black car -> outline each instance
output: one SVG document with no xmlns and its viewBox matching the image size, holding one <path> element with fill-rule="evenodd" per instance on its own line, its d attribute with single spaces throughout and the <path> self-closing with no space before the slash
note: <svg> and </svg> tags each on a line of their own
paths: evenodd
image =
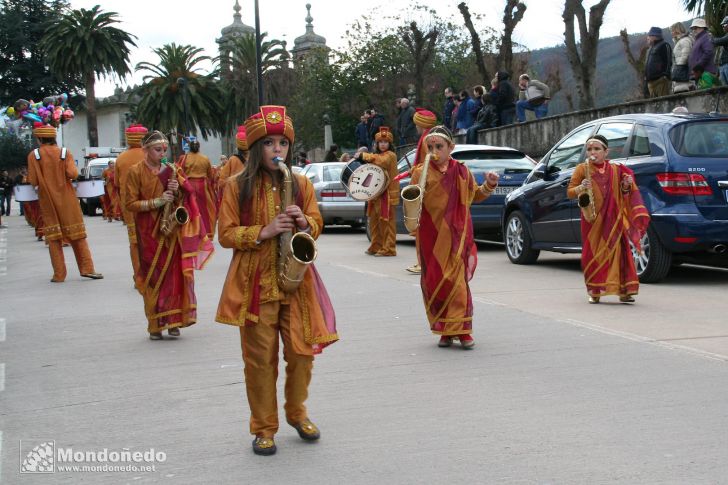
<svg viewBox="0 0 728 485">
<path fill-rule="evenodd" d="M 629 114 L 594 120 L 576 128 L 553 147 L 528 176 L 523 186 L 508 195 L 502 222 L 508 258 L 515 264 L 528 264 L 536 261 L 541 249 L 564 253 L 581 252 L 580 211 L 575 200 L 568 199 L 566 191 L 575 166 L 585 159 L 585 141 L 594 134 L 604 135 L 609 141 L 609 160 L 628 165 L 635 172 L 635 179 L 651 216 L 651 221 L 642 243 L 644 254 L 640 255 L 633 251 L 637 272 L 642 282 L 657 282 L 667 275 L 672 265 L 687 262 L 724 266 L 728 264 L 728 115 L 704 114 Z"/>
<path fill-rule="evenodd" d="M 483 184 L 485 173 L 490 171 L 498 173 L 500 177 L 499 184 L 492 195 L 485 200 L 471 206 L 471 213 L 475 238 L 502 241 L 501 222 L 505 196 L 513 190 L 520 187 L 535 165 L 535 161 L 523 153 L 512 148 L 484 145 L 475 145 L 461 144 L 454 147 L 451 157 L 464 163 L 473 174 L 477 182 Z M 399 160 L 398 171 L 402 173 L 408 170 L 410 165 L 414 162 L 414 149 Z M 397 233 L 402 234 L 408 234 L 403 222 L 402 202 L 400 197 L 400 205 L 396 206 Z M 410 176 L 399 178 L 400 190 L 410 184 Z"/>
</svg>

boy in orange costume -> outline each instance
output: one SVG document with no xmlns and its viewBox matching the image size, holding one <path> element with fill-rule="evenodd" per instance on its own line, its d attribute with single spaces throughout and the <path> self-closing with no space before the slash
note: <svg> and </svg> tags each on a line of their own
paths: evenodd
<svg viewBox="0 0 728 485">
<path fill-rule="evenodd" d="M 294 290 L 286 293 L 279 286 L 278 250 L 280 234 L 290 231 L 306 232 L 314 239 L 318 237 L 323 226 L 312 184 L 306 177 L 291 172 L 291 149 L 294 139 L 293 125 L 283 106 L 261 106 L 260 111 L 245 121 L 251 154 L 244 171 L 231 178 L 225 186 L 219 217 L 218 237 L 221 245 L 234 250 L 217 311 L 216 322 L 239 326 L 244 365 L 246 391 L 251 412 L 250 431 L 254 436 L 253 452 L 260 455 L 273 455 L 276 451 L 274 437 L 278 429 L 278 414 L 276 388 L 278 369 L 279 339 L 283 340 L 283 354 L 286 361 L 285 410 L 287 422 L 296 429 L 301 438 L 308 441 L 319 440 L 320 430 L 309 420 L 305 404 L 315 355 L 337 339 L 334 312 L 324 286 L 313 264 L 306 266 L 301 284 Z M 293 192 L 284 194 L 283 176 L 278 164 L 285 160 Z M 285 196 L 292 198 L 293 204 L 281 208 Z"/>
<path fill-rule="evenodd" d="M 40 142 L 40 148 L 33 150 L 28 156 L 28 182 L 37 188 L 43 224 L 43 233 L 47 242 L 54 272 L 51 282 L 59 283 L 64 281 L 67 274 L 62 246 L 64 240 L 68 240 L 73 249 L 75 257 L 81 276 L 93 279 L 100 279 L 104 276 L 96 272 L 86 238 L 87 237 L 80 207 L 71 181 L 79 176 L 70 150 L 56 146 L 56 128 L 36 122 L 33 132 Z"/>
<path fill-rule="evenodd" d="M 376 150 L 374 154 L 365 153 L 363 148 L 355 155 L 365 163 L 372 163 L 383 169 L 387 173 L 389 182 L 387 189 L 378 197 L 367 202 L 367 211 L 371 235 L 371 243 L 365 254 L 377 256 L 396 256 L 396 233 L 395 206 L 399 204 L 399 183 L 397 179 L 397 161 L 393 143 L 393 136 L 388 127 L 381 127 L 375 138 Z"/>
</svg>

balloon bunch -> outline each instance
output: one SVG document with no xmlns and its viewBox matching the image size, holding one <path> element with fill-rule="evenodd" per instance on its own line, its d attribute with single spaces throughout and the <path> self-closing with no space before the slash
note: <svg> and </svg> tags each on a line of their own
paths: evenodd
<svg viewBox="0 0 728 485">
<path fill-rule="evenodd" d="M 31 100 L 19 99 L 10 107 L 5 112 L 7 116 L 12 117 L 26 121 L 31 124 L 35 122 L 41 122 L 56 127 L 73 119 L 75 115 L 73 111 L 67 107 L 68 94 L 64 93 L 59 95 L 46 97 L 40 102 L 34 102 Z"/>
</svg>

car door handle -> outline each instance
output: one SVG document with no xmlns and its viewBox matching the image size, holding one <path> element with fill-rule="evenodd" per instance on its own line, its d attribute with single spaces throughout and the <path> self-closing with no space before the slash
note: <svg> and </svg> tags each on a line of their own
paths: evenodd
<svg viewBox="0 0 728 485">
<path fill-rule="evenodd" d="M 567 187 L 569 185 L 570 181 L 570 179 L 568 179 L 558 184 L 562 187 Z"/>
</svg>

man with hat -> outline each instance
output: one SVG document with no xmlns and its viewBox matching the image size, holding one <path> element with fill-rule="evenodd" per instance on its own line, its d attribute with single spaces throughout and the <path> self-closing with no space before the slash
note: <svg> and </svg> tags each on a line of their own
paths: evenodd
<svg viewBox="0 0 728 485">
<path fill-rule="evenodd" d="M 721 54 L 719 58 L 719 74 L 720 80 L 723 85 L 728 85 L 728 15 L 722 19 L 721 25 L 726 35 L 713 39 L 713 45 L 722 47 Z"/>
<path fill-rule="evenodd" d="M 700 18 L 695 18 L 690 27 L 690 35 L 694 38 L 694 43 L 688 61 L 690 71 L 692 72 L 696 66 L 702 67 L 703 71 L 707 72 L 716 77 L 718 72 L 713 60 L 714 54 L 714 47 L 712 41 L 712 37 L 707 30 L 707 25 L 704 19 Z"/>
<path fill-rule="evenodd" d="M 662 29 L 658 27 L 652 27 L 648 33 L 647 39 L 650 46 L 645 64 L 645 77 L 647 84 L 649 95 L 652 98 L 662 96 L 670 95 L 670 82 L 672 58 L 672 51 L 671 47 L 663 38 Z"/>
<path fill-rule="evenodd" d="M 103 275 L 96 272 L 86 238 L 87 237 L 80 207 L 71 180 L 78 178 L 78 171 L 71 153 L 65 148 L 61 149 L 56 144 L 56 128 L 37 122 L 34 127 L 33 134 L 39 142 L 41 146 L 28 154 L 28 182 L 37 189 L 44 226 L 43 230 L 49 250 L 54 273 L 51 282 L 62 283 L 67 275 L 62 246 L 64 240 L 68 240 L 72 247 L 81 276 L 93 279 L 102 279 Z"/>
<path fill-rule="evenodd" d="M 114 184 L 120 196 L 120 201 L 122 216 L 127 229 L 130 250 L 130 254 L 133 270 L 133 277 L 136 289 L 140 288 L 141 282 L 136 279 L 140 269 L 139 254 L 137 242 L 136 229 L 134 214 L 126 208 L 126 184 L 129 172 L 133 166 L 140 162 L 144 159 L 144 153 L 141 144 L 143 138 L 148 133 L 148 129 L 140 124 L 132 124 L 125 131 L 125 135 L 128 148 L 117 157 L 114 169 Z"/>
</svg>

